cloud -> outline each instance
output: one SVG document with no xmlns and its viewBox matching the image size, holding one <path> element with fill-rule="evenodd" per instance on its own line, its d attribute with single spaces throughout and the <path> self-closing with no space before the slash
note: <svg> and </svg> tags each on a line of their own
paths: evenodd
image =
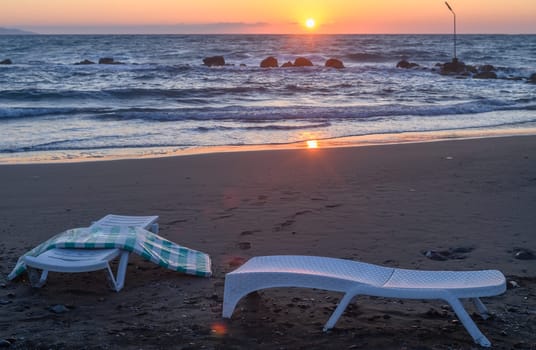
<svg viewBox="0 0 536 350">
<path fill-rule="evenodd" d="M 217 34 L 250 33 L 260 31 L 264 28 L 268 27 L 270 23 L 262 22 L 249 23 L 243 22 L 221 22 L 219 23 L 197 23 L 189 24 L 183 23 L 171 25 L 117 25 L 73 26 L 25 26 L 26 29 L 42 34 Z"/>
</svg>

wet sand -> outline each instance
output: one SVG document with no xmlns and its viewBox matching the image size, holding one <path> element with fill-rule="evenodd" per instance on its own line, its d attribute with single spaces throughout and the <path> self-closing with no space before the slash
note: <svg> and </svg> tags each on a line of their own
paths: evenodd
<svg viewBox="0 0 536 350">
<path fill-rule="evenodd" d="M 135 349 L 472 349 L 477 347 L 449 307 L 440 301 L 414 301 L 365 297 L 356 299 L 331 332 L 323 333 L 322 328 L 341 295 L 337 293 L 303 289 L 268 289 L 241 301 L 231 320 L 221 320 L 224 276 L 241 262 L 253 256 L 283 254 L 319 255 L 357 260 L 394 267 L 437 270 L 498 269 L 518 285 L 501 296 L 483 299 L 494 316 L 487 321 L 473 316 L 479 327 L 497 349 L 536 349 L 536 260 L 519 260 L 514 255 L 519 248 L 536 251 L 536 136 L 511 137 L 363 147 L 242 152 L 150 159 L 61 164 L 0 165 L 0 267 L 0 337 L 14 349 L 128 348 Z M 108 213 L 131 215 L 160 215 L 160 235 L 185 246 L 206 252 L 213 258 L 213 278 L 183 276 L 132 256 L 124 288 L 119 294 L 108 290 L 103 272 L 68 274 L 51 273 L 46 287 L 32 290 L 25 275 L 13 282 L 5 279 L 20 255 L 58 232 L 87 225 Z M 443 252 L 445 260 L 433 260 L 423 255 L 427 251 Z M 50 307 L 63 304 L 63 312 L 55 313 Z"/>
</svg>

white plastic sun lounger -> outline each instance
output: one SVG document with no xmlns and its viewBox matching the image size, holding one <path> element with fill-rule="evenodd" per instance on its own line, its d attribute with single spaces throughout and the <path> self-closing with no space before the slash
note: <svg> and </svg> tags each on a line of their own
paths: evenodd
<svg viewBox="0 0 536 350">
<path fill-rule="evenodd" d="M 348 260 L 323 257 L 305 256 L 264 256 L 253 258 L 237 269 L 227 274 L 225 280 L 223 308 L 223 318 L 230 318 L 239 300 L 250 293 L 262 289 L 278 287 L 299 287 L 320 289 L 346 293 L 324 327 L 324 331 L 332 328 L 354 297 L 358 295 L 364 295 L 405 299 L 441 299 L 449 303 L 462 323 L 477 344 L 487 347 L 491 346 L 490 341 L 483 335 L 462 305 L 460 299 L 471 299 L 484 319 L 488 317 L 487 309 L 478 298 L 502 294 L 506 289 L 506 279 L 500 271 L 494 270 L 470 271 L 426 271 L 391 268 Z"/>
<path fill-rule="evenodd" d="M 36 257 L 28 256 L 24 256 L 24 261 L 28 268 L 28 272 L 31 285 L 36 288 L 40 288 L 45 284 L 49 271 L 69 273 L 87 272 L 105 269 L 110 287 L 117 292 L 123 288 L 128 260 L 129 256 L 129 252 L 118 248 L 104 249 L 70 249 L 54 248 L 43 253 Z M 158 233 L 158 216 L 124 216 L 110 214 L 93 223 L 90 227 L 132 226 L 139 227 Z M 120 255 L 119 263 L 117 269 L 117 276 L 114 276 L 109 263 Z M 34 269 L 42 270 L 41 275 Z"/>
</svg>

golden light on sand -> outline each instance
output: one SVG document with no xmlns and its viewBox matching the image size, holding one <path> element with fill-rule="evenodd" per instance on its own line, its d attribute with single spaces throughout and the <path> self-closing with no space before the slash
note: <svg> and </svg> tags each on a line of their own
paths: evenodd
<svg viewBox="0 0 536 350">
<path fill-rule="evenodd" d="M 305 22 L 305 26 L 309 29 L 313 29 L 316 25 L 316 23 L 315 19 L 312 18 L 308 18 Z"/>
<path fill-rule="evenodd" d="M 316 140 L 308 140 L 307 142 L 306 140 L 307 148 L 318 148 L 318 141 Z"/>
</svg>

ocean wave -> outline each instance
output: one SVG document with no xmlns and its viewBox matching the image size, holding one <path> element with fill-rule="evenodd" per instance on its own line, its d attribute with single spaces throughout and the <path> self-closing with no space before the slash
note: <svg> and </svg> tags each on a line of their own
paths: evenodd
<svg viewBox="0 0 536 350">
<path fill-rule="evenodd" d="M 62 100 L 62 102 L 95 101 L 105 102 L 115 98 L 125 100 L 129 99 L 150 98 L 187 99 L 203 98 L 206 99 L 213 97 L 228 95 L 260 94 L 265 92 L 269 89 L 264 86 L 218 86 L 214 87 L 184 88 L 113 88 L 98 90 L 43 90 L 37 89 L 15 90 L 4 90 L 0 96 L 0 101 L 13 102 L 44 101 L 48 102 L 58 100 Z"/>
<path fill-rule="evenodd" d="M 12 108 L 0 108 L 0 119 L 9 119 L 28 118 L 37 117 L 65 115 L 71 115 L 88 113 L 93 114 L 98 113 L 102 113 L 105 109 L 85 108 L 58 108 L 54 107 L 52 108 L 44 107 L 40 108 L 14 107 Z"/>
<path fill-rule="evenodd" d="M 209 107 L 170 109 L 147 109 L 141 108 L 133 109 L 116 110 L 94 115 L 96 119 L 108 119 L 121 120 L 138 119 L 152 121 L 167 122 L 187 120 L 226 120 L 247 123 L 252 123 L 288 120 L 326 121 L 335 120 L 364 120 L 372 118 L 385 118 L 401 116 L 412 116 L 429 117 L 460 114 L 470 115 L 496 111 L 521 110 L 533 110 L 535 106 L 534 101 L 527 104 L 512 103 L 496 100 L 481 100 L 444 105 L 429 105 L 389 104 L 339 107 L 317 107 L 303 106 L 281 107 L 255 107 L 233 106 L 219 108 Z"/>
<path fill-rule="evenodd" d="M 267 122 L 285 120 L 320 120 L 324 121 L 335 120 L 361 120 L 380 117 L 385 118 L 401 116 L 418 116 L 431 117 L 443 115 L 465 114 L 469 115 L 497 111 L 520 110 L 532 111 L 536 109 L 536 99 L 523 98 L 512 102 L 488 99 L 457 103 L 441 104 L 383 104 L 348 106 L 288 106 L 284 107 L 264 106 L 243 106 L 239 105 L 219 107 L 211 107 L 206 98 L 189 96 L 179 101 L 192 107 L 170 108 L 121 108 L 83 107 L 79 108 L 71 107 L 24 107 L 0 108 L 0 120 L 8 119 L 44 117 L 51 116 L 65 118 L 76 116 L 81 116 L 103 121 L 110 120 L 141 120 L 159 122 L 167 122 L 193 120 L 232 120 L 245 123 Z M 307 89 L 302 87 L 289 85 L 284 87 L 289 93 Z M 250 91 L 248 88 L 242 91 Z"/>
<path fill-rule="evenodd" d="M 194 131 L 205 133 L 215 131 L 267 131 L 286 131 L 299 130 L 310 129 L 325 128 L 331 126 L 331 123 L 327 122 L 322 123 L 313 123 L 294 125 L 280 125 L 274 124 L 254 126 L 236 126 L 232 127 L 219 125 L 219 126 L 208 127 L 202 126 L 195 128 Z"/>
<path fill-rule="evenodd" d="M 355 62 L 383 62 L 392 60 L 396 60 L 396 58 L 391 57 L 387 55 L 378 53 L 350 53 L 345 55 L 344 54 L 344 59 Z"/>
</svg>

